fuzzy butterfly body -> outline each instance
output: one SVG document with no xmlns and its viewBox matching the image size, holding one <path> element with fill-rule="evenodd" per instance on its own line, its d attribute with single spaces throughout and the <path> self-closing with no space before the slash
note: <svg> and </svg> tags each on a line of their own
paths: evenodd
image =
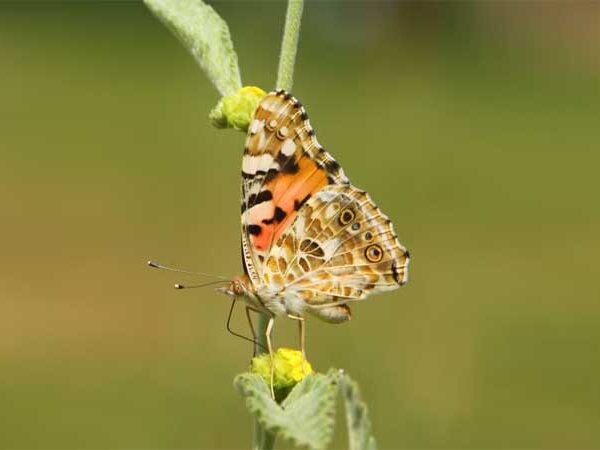
<svg viewBox="0 0 600 450">
<path fill-rule="evenodd" d="M 307 313 L 336 324 L 350 319 L 348 303 L 366 298 L 369 294 L 396 289 L 407 281 L 408 252 L 398 241 L 391 222 L 378 208 L 367 193 L 352 185 L 335 159 L 318 143 L 305 111 L 299 101 L 284 91 L 269 93 L 261 102 L 249 127 L 242 165 L 242 255 L 246 274 L 233 282 L 230 292 L 241 296 L 254 308 L 272 315 L 292 315 L 302 317 Z"/>
</svg>

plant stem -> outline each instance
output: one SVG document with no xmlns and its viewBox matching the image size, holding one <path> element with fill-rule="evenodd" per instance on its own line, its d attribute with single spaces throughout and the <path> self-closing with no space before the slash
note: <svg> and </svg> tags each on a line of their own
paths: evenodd
<svg viewBox="0 0 600 450">
<path fill-rule="evenodd" d="M 274 448 L 275 440 L 276 436 L 264 429 L 257 419 L 255 419 L 253 429 L 253 450 L 270 450 Z M 257 330 L 257 342 L 261 345 L 255 345 L 255 354 L 266 353 L 265 349 L 267 348 L 266 335 L 266 330 L 269 319 L 268 315 L 262 314 L 259 315 Z"/>
<path fill-rule="evenodd" d="M 293 84 L 293 75 L 299 37 L 300 27 L 304 0 L 288 0 L 287 11 L 279 63 L 276 88 L 291 91 Z"/>
<path fill-rule="evenodd" d="M 278 69 L 276 88 L 290 91 L 293 85 L 293 76 L 296 56 L 299 38 L 300 26 L 302 16 L 304 0 L 288 0 L 286 16 Z M 265 430 L 256 418 L 254 423 L 253 444 L 253 450 L 270 450 L 274 448 L 276 435 Z M 266 335 L 266 330 L 269 319 L 268 315 L 260 314 L 257 329 L 257 340 L 260 345 L 255 345 L 255 354 L 265 353 L 265 348 L 267 348 Z"/>
</svg>

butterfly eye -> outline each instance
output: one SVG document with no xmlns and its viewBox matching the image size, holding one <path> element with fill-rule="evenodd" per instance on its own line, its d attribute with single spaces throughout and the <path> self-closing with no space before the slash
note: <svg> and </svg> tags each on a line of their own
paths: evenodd
<svg viewBox="0 0 600 450">
<path fill-rule="evenodd" d="M 377 244 L 373 244 L 368 247 L 365 251 L 365 256 L 368 260 L 369 261 L 375 263 L 381 261 L 383 257 L 383 252 L 382 248 L 378 245 Z"/>
<path fill-rule="evenodd" d="M 236 295 L 241 295 L 243 292 L 241 284 L 237 281 L 234 281 L 234 282 L 231 289 L 232 293 Z"/>
<path fill-rule="evenodd" d="M 341 225 L 346 225 L 351 222 L 354 218 L 355 216 L 354 212 L 350 209 L 344 209 L 340 215 L 339 220 L 339 221 Z"/>
<path fill-rule="evenodd" d="M 366 241 L 371 241 L 373 238 L 373 236 L 371 232 L 370 231 L 366 231 L 363 236 Z"/>
</svg>

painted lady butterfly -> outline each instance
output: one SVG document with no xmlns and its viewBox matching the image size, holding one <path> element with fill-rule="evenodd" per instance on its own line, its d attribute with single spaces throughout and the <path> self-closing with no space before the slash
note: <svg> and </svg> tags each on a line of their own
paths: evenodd
<svg viewBox="0 0 600 450">
<path fill-rule="evenodd" d="M 267 330 L 267 341 L 271 352 L 270 334 L 275 316 L 286 316 L 299 321 L 302 340 L 304 333 L 304 317 L 309 314 L 334 324 L 350 320 L 351 313 L 348 303 L 364 299 L 372 293 L 397 289 L 407 281 L 408 251 L 399 243 L 391 222 L 373 202 L 368 194 L 352 185 L 337 162 L 318 142 L 305 110 L 297 99 L 284 91 L 269 93 L 259 104 L 249 128 L 243 157 L 241 218 L 242 226 L 242 252 L 245 274 L 236 278 L 222 291 L 245 301 L 249 309 L 266 314 L 271 318 Z"/>
</svg>

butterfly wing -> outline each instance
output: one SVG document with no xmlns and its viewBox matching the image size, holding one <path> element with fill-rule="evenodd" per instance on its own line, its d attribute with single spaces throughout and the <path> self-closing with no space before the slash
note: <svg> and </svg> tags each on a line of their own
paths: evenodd
<svg viewBox="0 0 600 450">
<path fill-rule="evenodd" d="M 260 104 L 250 125 L 244 153 L 242 169 L 242 248 L 245 269 L 257 290 L 266 290 L 271 295 L 300 300 L 309 311 L 328 321 L 339 322 L 349 319 L 350 310 L 346 303 L 366 298 L 371 293 L 396 289 L 407 281 L 408 251 L 399 243 L 390 221 L 373 202 L 367 193 L 352 186 L 339 165 L 319 144 L 304 109 L 298 101 L 283 91 L 267 94 Z"/>
<path fill-rule="evenodd" d="M 284 232 L 273 247 L 266 261 L 263 279 L 280 291 L 297 296 L 307 303 L 310 311 L 327 319 L 332 314 L 349 314 L 349 308 L 339 308 L 349 302 L 366 298 L 369 294 L 395 289 L 407 282 L 409 254 L 399 242 L 391 222 L 378 208 L 367 193 L 351 185 L 330 185 L 325 187 L 303 205 L 291 227 Z"/>
<path fill-rule="evenodd" d="M 245 269 L 255 286 L 260 286 L 264 262 L 273 244 L 292 223 L 301 207 L 315 194 L 328 184 L 345 184 L 349 182 L 339 165 L 319 144 L 304 109 L 298 100 L 283 91 L 271 92 L 261 101 L 250 124 L 244 152 L 242 167 L 242 203 L 241 207 L 242 237 L 242 251 Z"/>
</svg>

